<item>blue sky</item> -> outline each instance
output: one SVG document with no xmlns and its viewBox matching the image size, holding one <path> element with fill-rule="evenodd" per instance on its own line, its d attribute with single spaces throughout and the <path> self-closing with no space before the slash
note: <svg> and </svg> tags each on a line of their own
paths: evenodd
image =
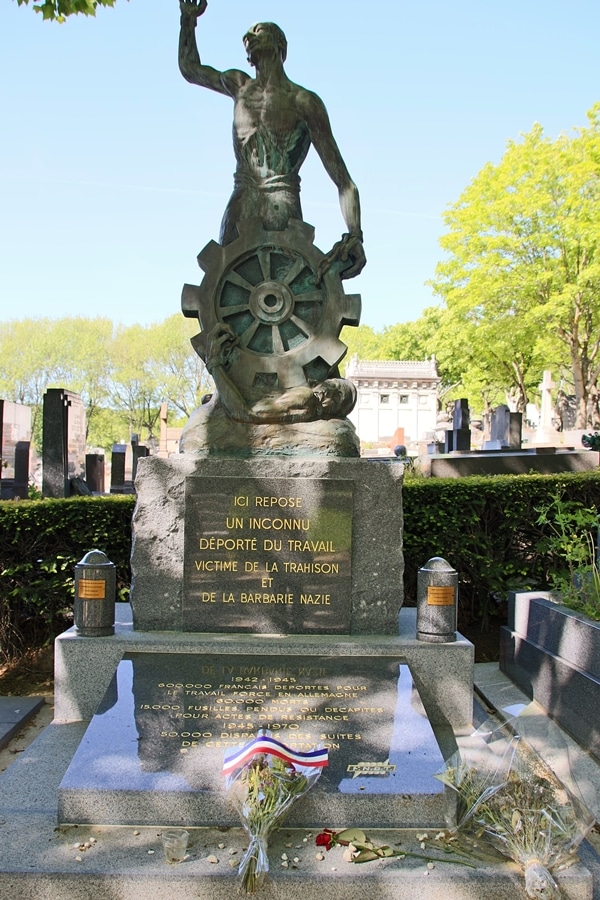
<svg viewBox="0 0 600 900">
<path fill-rule="evenodd" d="M 186 83 L 177 69 L 179 14 L 177 0 L 117 0 L 114 10 L 101 10 L 96 19 L 73 18 L 59 27 L 12 0 L 0 0 L 0 91 L 2 115 L 0 150 L 0 320 L 29 316 L 106 315 L 124 324 L 157 322 L 180 310 L 181 284 L 201 280 L 195 256 L 210 239 L 217 239 L 221 217 L 232 187 L 231 100 Z M 334 134 L 361 196 L 368 267 L 346 289 L 363 294 L 362 322 L 375 328 L 415 319 L 435 301 L 425 284 L 441 257 L 442 214 L 487 161 L 499 161 L 507 143 L 539 121 L 551 137 L 587 123 L 585 113 L 600 97 L 599 64 L 600 5 L 597 0 L 374 0 L 211 0 L 197 31 L 203 61 L 218 68 L 247 68 L 241 37 L 252 22 L 274 20 L 285 30 L 289 44 L 286 70 L 290 78 L 321 95 L 329 111 Z M 316 245 L 326 252 L 344 230 L 336 191 L 312 150 L 302 172 L 304 217 L 316 227 Z"/>
</svg>

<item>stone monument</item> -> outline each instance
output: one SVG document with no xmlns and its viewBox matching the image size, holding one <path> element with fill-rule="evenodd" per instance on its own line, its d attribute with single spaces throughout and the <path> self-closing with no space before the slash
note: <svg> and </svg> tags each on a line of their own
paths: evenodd
<svg viewBox="0 0 600 900">
<path fill-rule="evenodd" d="M 543 375 L 543 379 L 539 386 L 541 397 L 541 401 L 540 420 L 535 435 L 535 442 L 538 444 L 544 444 L 555 445 L 557 442 L 557 437 L 556 430 L 553 423 L 553 414 L 554 406 L 552 396 L 552 392 L 556 386 L 552 379 L 552 375 L 550 370 L 544 370 Z"/>
<path fill-rule="evenodd" d="M 445 452 L 469 452 L 471 441 L 470 418 L 470 412 L 467 399 L 463 398 L 454 401 L 452 430 L 447 430 L 445 436 Z"/>
<path fill-rule="evenodd" d="M 0 399 L 0 499 L 27 499 L 29 484 L 31 431 L 31 409 L 27 406 L 10 401 Z"/>
<path fill-rule="evenodd" d="M 42 493 L 44 497 L 58 498 L 71 496 L 75 481 L 84 479 L 85 473 L 86 432 L 85 409 L 79 394 L 62 388 L 47 388 L 43 398 L 43 420 Z"/>
<path fill-rule="evenodd" d="M 505 404 L 501 404 L 492 410 L 490 426 L 490 439 L 484 442 L 483 450 L 521 450 L 522 442 L 522 414 L 510 411 L 509 407 Z"/>
<path fill-rule="evenodd" d="M 222 755 L 266 728 L 297 752 L 322 744 L 330 759 L 317 784 L 291 810 L 285 824 L 285 846 L 311 847 L 305 831 L 289 835 L 288 828 L 388 827 L 399 845 L 397 828 L 444 827 L 448 811 L 443 785 L 433 776 L 457 747 L 456 734 L 469 730 L 473 711 L 473 646 L 462 638 L 438 643 L 416 641 L 416 610 L 402 610 L 402 467 L 359 459 L 356 435 L 346 418 L 355 396 L 336 368 L 346 349 L 338 338 L 343 323 L 358 323 L 359 299 L 344 294 L 340 279 L 357 274 L 364 264 L 358 196 L 337 148 L 321 100 L 284 76 L 285 37 L 274 24 L 255 24 L 243 39 L 257 79 L 233 69 L 221 73 L 200 63 L 193 32 L 207 0 L 183 1 L 180 62 L 186 78 L 234 98 L 234 147 L 238 166 L 219 241 L 202 250 L 203 283 L 184 290 L 183 312 L 199 317 L 202 330 L 193 343 L 213 374 L 217 394 L 189 419 L 179 458 L 138 458 L 134 523 L 132 607 L 118 603 L 114 635 L 87 637 L 72 629 L 56 639 L 55 716 L 47 752 L 24 760 L 28 785 L 6 795 L 12 821 L 2 832 L 10 849 L 7 896 L 118 896 L 232 897 L 236 892 L 237 832 L 222 833 L 240 820 L 225 796 Z M 355 867 L 346 875 L 308 852 L 297 871 L 287 871 L 288 855 L 276 848 L 287 869 L 272 865 L 268 897 L 411 896 L 515 896 L 510 881 L 471 883 L 477 871 L 470 868 L 457 888 L 441 859 L 430 879 L 402 860 L 402 866 Z M 298 170 L 312 142 L 338 188 L 348 232 L 327 256 L 313 247 L 312 230 L 301 219 Z M 202 826 L 185 866 L 168 868 L 149 844 L 166 825 Z M 40 778 L 58 786 L 58 823 L 115 826 L 79 844 L 93 829 L 40 831 Z M 31 810 L 31 825 L 15 834 L 12 819 L 22 804 Z M 205 851 L 212 842 L 228 852 L 233 869 Z M 25 879 L 37 862 L 43 874 L 32 884 Z M 100 580 L 93 579 L 94 596 L 103 593 Z"/>
<path fill-rule="evenodd" d="M 473 646 L 463 639 L 429 646 L 417 641 L 415 610 L 403 610 L 402 467 L 360 459 L 356 432 L 347 417 L 355 401 L 355 387 L 341 378 L 337 366 L 347 350 L 338 338 L 343 324 L 359 324 L 360 297 L 344 293 L 342 280 L 356 275 L 365 265 L 358 193 L 334 140 L 324 106 L 316 95 L 291 82 L 285 74 L 286 39 L 272 22 L 254 25 L 243 40 L 256 78 L 234 69 L 221 72 L 201 63 L 193 32 L 207 2 L 181 2 L 180 68 L 187 80 L 233 98 L 236 177 L 217 242 L 208 243 L 198 258 L 205 275 L 200 286 L 184 286 L 183 314 L 199 318 L 201 332 L 191 341 L 213 375 L 216 390 L 185 425 L 178 457 L 138 459 L 132 553 L 131 622 L 117 622 L 114 637 L 84 639 L 69 633 L 57 641 L 57 721 L 92 720 L 58 790 L 60 822 L 235 825 L 236 817 L 224 802 L 220 768 L 223 752 L 268 728 L 298 751 L 322 743 L 330 750 L 331 764 L 289 822 L 314 827 L 326 814 L 331 825 L 443 825 L 446 811 L 443 791 L 432 775 L 453 748 L 454 732 L 468 728 L 472 715 Z M 301 220 L 298 171 L 312 143 L 338 190 L 348 233 L 325 255 L 313 245 L 313 229 Z"/>
</svg>

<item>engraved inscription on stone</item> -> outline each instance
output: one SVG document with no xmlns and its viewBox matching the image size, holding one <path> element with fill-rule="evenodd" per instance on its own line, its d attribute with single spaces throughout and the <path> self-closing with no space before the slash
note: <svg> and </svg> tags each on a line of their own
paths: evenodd
<svg viewBox="0 0 600 900">
<path fill-rule="evenodd" d="M 217 478 L 191 477 L 186 479 L 184 568 L 183 629 L 187 631 L 285 633 L 350 633 L 351 594 L 352 486 L 351 481 L 301 478 Z"/>
<path fill-rule="evenodd" d="M 360 660 L 311 657 L 303 661 L 284 657 L 236 656 L 197 656 L 157 654 L 132 654 L 126 658 L 133 662 L 133 691 L 136 729 L 139 735 L 137 750 L 143 771 L 173 771 L 183 775 L 190 784 L 200 788 L 220 784 L 224 750 L 238 746 L 256 735 L 261 728 L 269 729 L 276 738 L 298 750 L 309 750 L 320 744 L 330 749 L 330 762 L 322 777 L 322 786 L 350 793 L 368 790 L 385 793 L 381 769 L 375 773 L 368 767 L 389 762 L 397 695 L 398 661 L 387 659 Z"/>
</svg>

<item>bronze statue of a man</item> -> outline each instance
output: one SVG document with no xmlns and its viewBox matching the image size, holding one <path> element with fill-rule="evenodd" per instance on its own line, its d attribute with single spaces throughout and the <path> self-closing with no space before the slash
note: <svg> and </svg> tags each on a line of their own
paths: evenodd
<svg viewBox="0 0 600 900">
<path fill-rule="evenodd" d="M 259 23 L 251 27 L 243 38 L 249 61 L 256 71 L 256 78 L 236 69 L 220 71 L 201 63 L 195 36 L 196 21 L 205 11 L 208 0 L 187 0 L 181 3 L 181 27 L 179 47 L 179 67 L 186 80 L 229 96 L 234 100 L 233 138 L 236 167 L 233 192 L 226 208 L 221 227 L 220 241 L 224 246 L 237 238 L 236 222 L 259 215 L 267 230 L 284 230 L 290 218 L 302 219 L 299 172 L 312 143 L 339 192 L 341 209 L 348 231 L 324 259 L 319 271 L 319 278 L 338 259 L 349 264 L 341 272 L 342 278 L 350 278 L 360 273 L 366 262 L 362 241 L 359 196 L 335 141 L 324 104 L 318 96 L 291 81 L 283 69 L 288 44 L 282 30 L 274 23 Z"/>
</svg>

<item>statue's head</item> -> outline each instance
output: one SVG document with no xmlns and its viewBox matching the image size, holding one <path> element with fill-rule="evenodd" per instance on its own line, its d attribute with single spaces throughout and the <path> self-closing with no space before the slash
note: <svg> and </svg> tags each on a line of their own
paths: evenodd
<svg viewBox="0 0 600 900">
<path fill-rule="evenodd" d="M 355 385 L 351 382 L 340 378 L 330 378 L 317 385 L 312 391 L 319 402 L 322 418 L 344 418 L 350 413 L 356 402 L 357 394 Z"/>
<path fill-rule="evenodd" d="M 274 49 L 278 54 L 283 64 L 287 55 L 287 41 L 284 33 L 281 28 L 275 24 L 270 22 L 264 23 L 257 23 L 249 28 L 248 32 L 244 36 L 243 41 L 247 54 L 247 58 L 251 65 L 255 65 L 257 57 L 261 50 L 267 49 L 271 50 Z"/>
</svg>

